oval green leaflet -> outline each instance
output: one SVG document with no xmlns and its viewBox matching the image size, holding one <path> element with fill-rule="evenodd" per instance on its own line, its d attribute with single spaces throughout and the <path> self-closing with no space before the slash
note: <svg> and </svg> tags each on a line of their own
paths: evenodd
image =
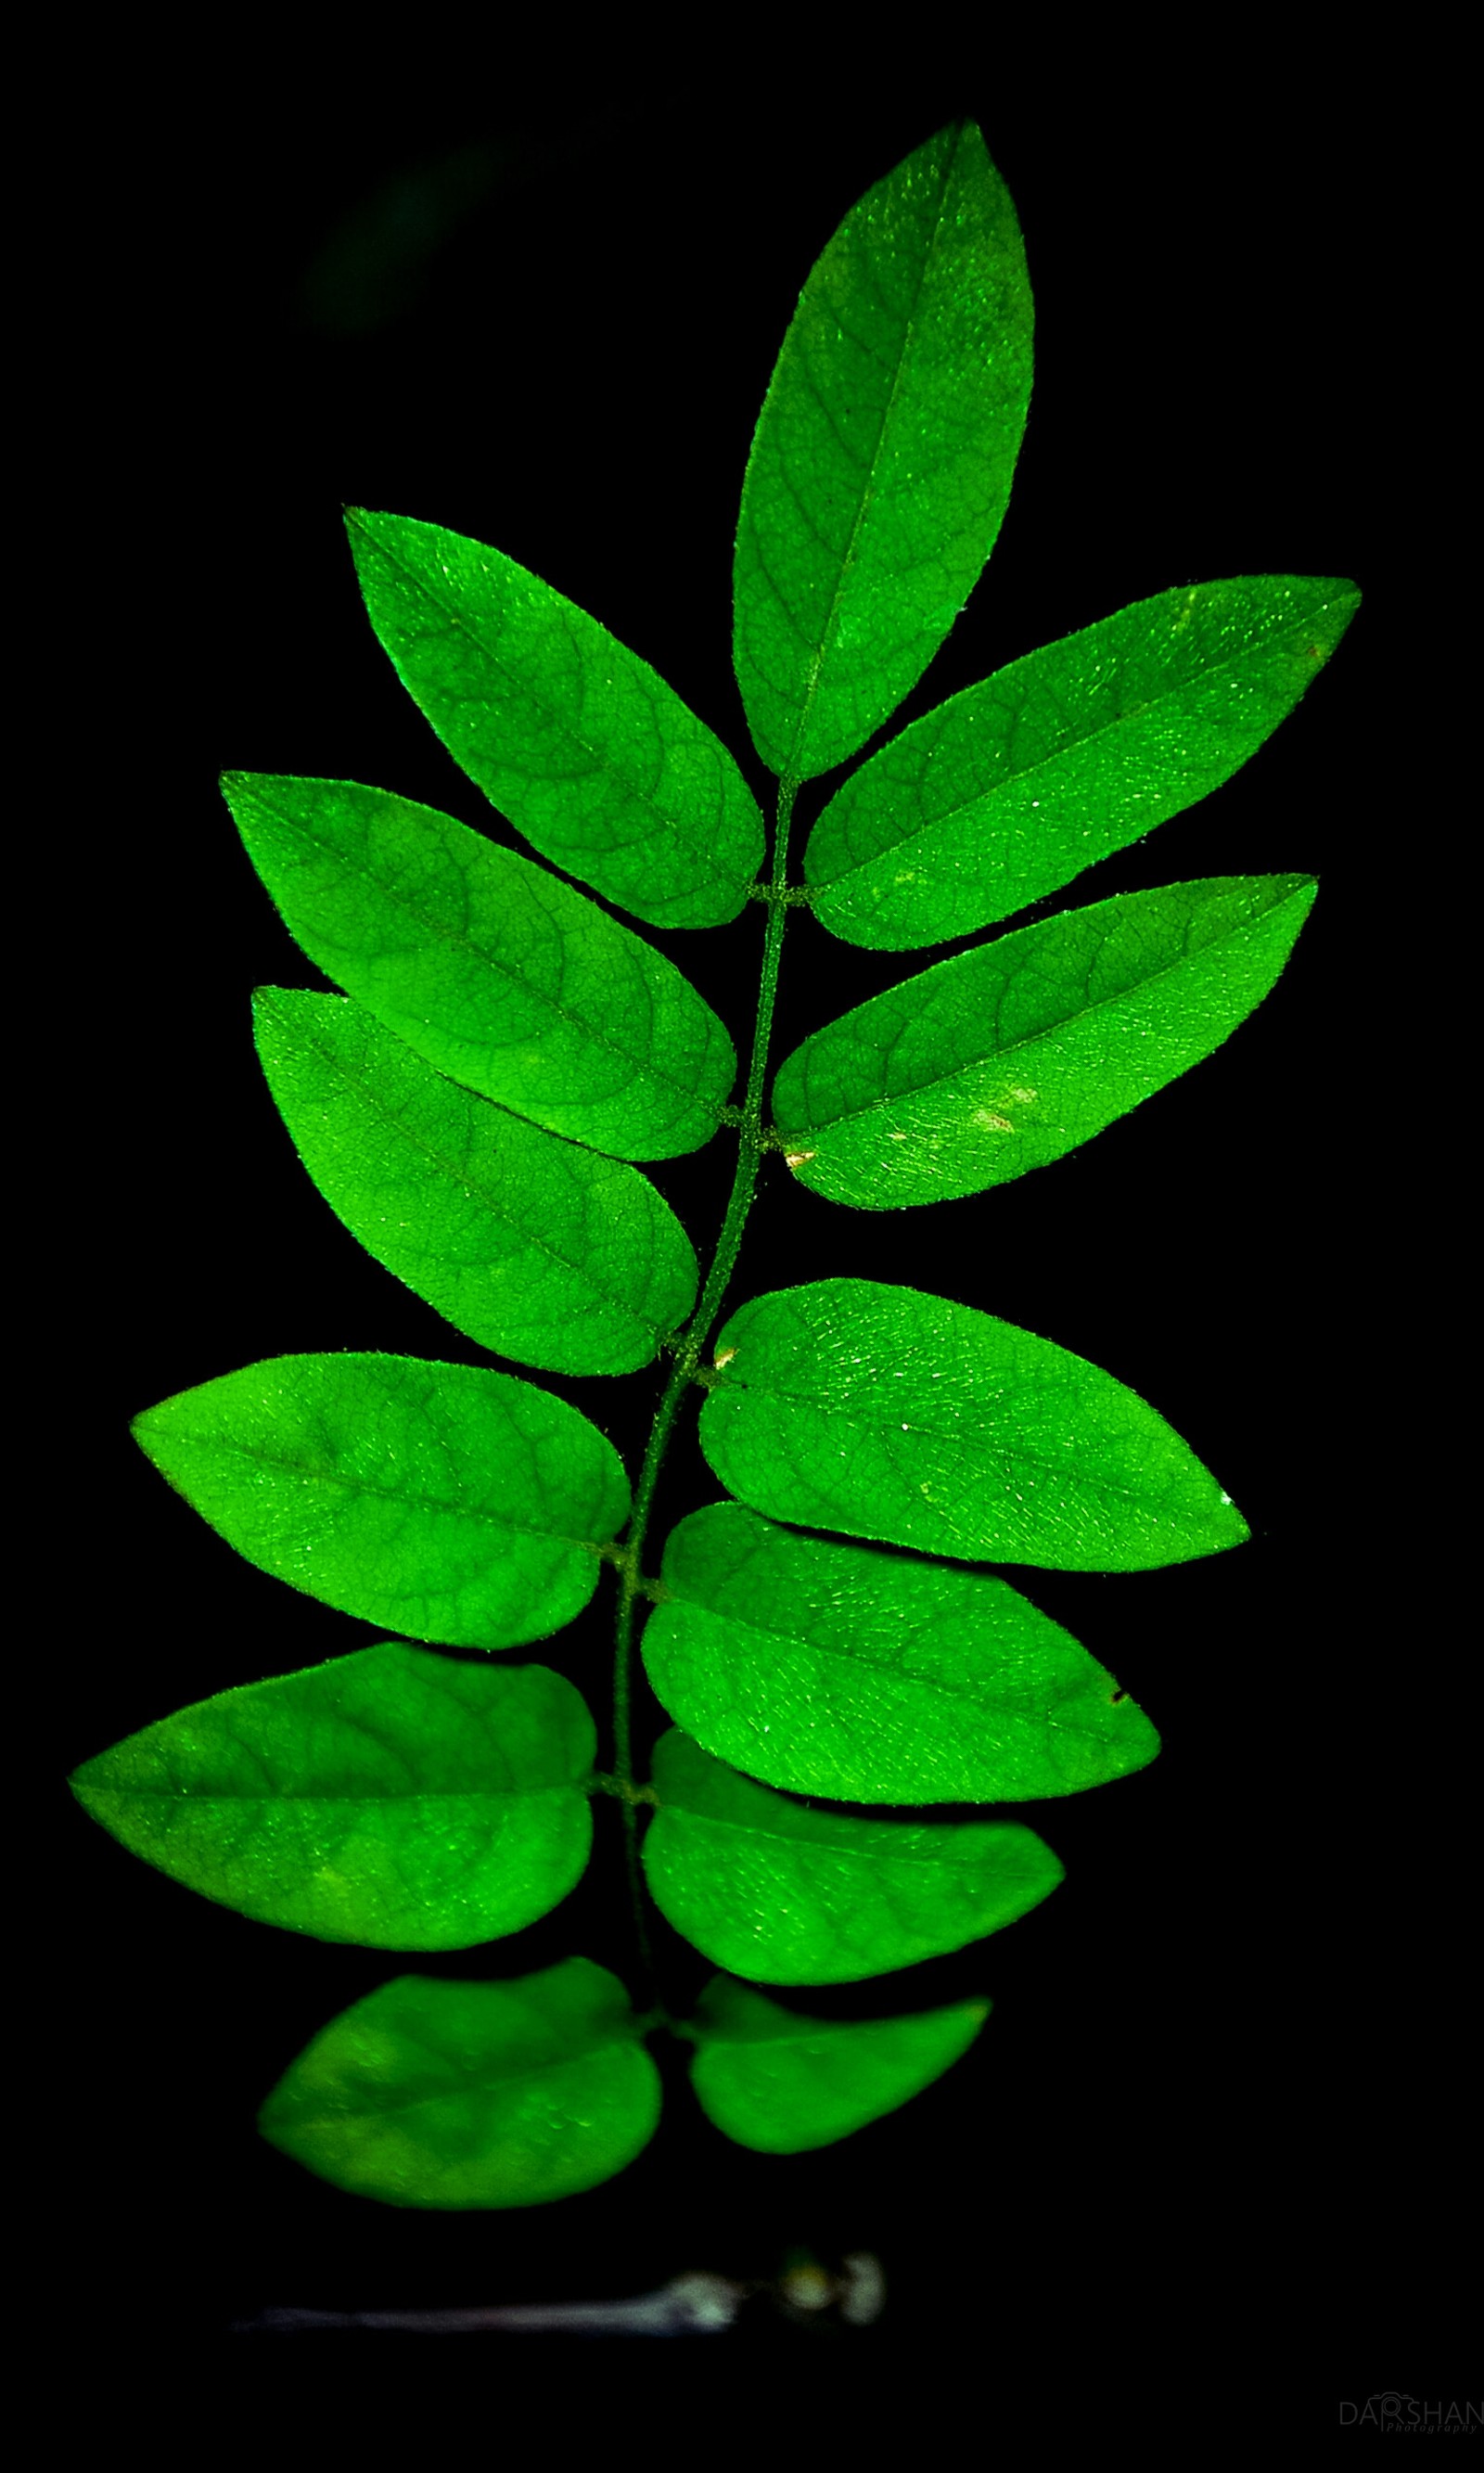
<svg viewBox="0 0 1484 2473">
<path fill-rule="evenodd" d="M 806 281 L 758 419 L 744 484 L 734 564 L 734 664 L 757 752 L 778 776 L 804 781 L 854 754 L 916 683 L 959 613 L 993 544 L 1005 510 L 1030 396 L 1033 308 L 1020 235 L 1012 201 L 971 122 L 941 131 L 871 190 L 845 219 Z"/>
<path fill-rule="evenodd" d="M 347 2192 L 396 2205 L 447 2209 L 521 2207 L 571 2196 L 610 2178 L 640 2154 L 658 2124 L 659 2075 L 641 2040 L 643 2027 L 615 1976 L 585 1957 L 570 1957 L 543 1971 L 507 1981 L 462 1981 L 405 1976 L 384 1985 L 330 2022 L 290 2065 L 260 2109 L 259 2127 L 272 2144 Z"/>
<path fill-rule="evenodd" d="M 499 551 L 440 526 L 354 508 L 346 520 L 369 615 L 400 678 L 456 760 L 545 857 L 655 925 L 696 928 L 725 924 L 740 911 L 764 853 L 762 818 L 732 756 L 661 677 L 585 611 Z"/>
<path fill-rule="evenodd" d="M 293 936 L 326 974 L 442 1073 L 557 1133 L 626 1159 L 666 1159 L 701 1146 L 713 1135 L 735 1072 L 735 1052 L 720 1020 L 673 964 L 550 872 L 436 811 L 364 784 L 228 774 L 222 787 L 247 849 Z"/>
<path fill-rule="evenodd" d="M 970 933 L 1022 909 L 1209 794 L 1244 763 L 1286 716 L 1328 660 L 1358 606 L 1359 592 L 1345 580 L 1257 575 L 1190 586 L 1159 594 L 1017 660 L 911 724 L 846 780 L 814 824 L 803 866 L 815 914 L 833 934 L 867 947 L 897 950 Z"/>
<path fill-rule="evenodd" d="M 274 1097 L 306 1169 L 326 1200 L 367 1250 L 464 1333 L 489 1349 L 557 1372 L 620 1374 L 647 1364 L 691 1311 L 698 1283 L 694 1251 L 675 1215 L 639 1170 L 551 1134 L 445 1079 L 355 1002 L 298 991 L 263 989 L 253 998 L 256 1044 Z"/>
<path fill-rule="evenodd" d="M 1211 1053 L 1274 986 L 1315 898 L 1310 877 L 1212 879 L 1126 896 L 1041 922 L 934 966 L 814 1033 L 779 1068 L 773 1103 L 786 1161 L 801 1182 L 837 1201 L 875 1210 L 933 1202 L 980 1191 L 1059 1160 Z"/>
<path fill-rule="evenodd" d="M 556 1906 L 582 1877 L 592 1840 L 589 1783 L 596 1741 L 590 1714 L 571 1683 L 543 1667 L 492 1668 L 388 1642 L 313 1669 L 229 1691 L 177 1713 L 84 1764 L 70 1781 L 81 1802 L 121 1843 L 187 1886 L 255 1919 L 331 1940 L 403 1950 L 461 1949 L 519 1930 Z"/>
<path fill-rule="evenodd" d="M 597 1587 L 600 1552 L 628 1518 L 629 1486 L 615 1450 L 582 1413 L 533 1384 L 492 1371 L 395 1357 L 349 1354 L 275 1358 L 203 1384 L 141 1414 L 132 1428 L 142 1448 L 181 1494 L 248 1560 L 342 1611 L 448 1645 L 495 1649 L 548 1636 L 580 1613 Z"/>
<path fill-rule="evenodd" d="M 655 1747 L 654 1786 L 658 1807 L 643 1839 L 644 1873 L 660 1912 L 705 1955 L 736 1975 L 784 1985 L 853 1981 L 949 1952 L 1013 1922 L 1048 1895 L 1064 1875 L 1059 1860 L 1036 1834 L 1018 1823 L 860 1818 L 791 1800 L 729 1769 L 675 1729 Z"/>
<path fill-rule="evenodd" d="M 972 2000 L 905 2016 L 855 2022 L 826 2021 L 792 2011 L 744 1984 L 718 1976 L 705 1991 L 689 2030 L 696 2047 L 690 2081 L 706 2116 L 734 2142 L 769 2154 L 796 2153 L 833 2143 L 894 2110 L 942 2076 L 974 2042 L 990 2011 L 989 2001 Z"/>
<path fill-rule="evenodd" d="M 666 1540 L 659 1596 L 642 1634 L 645 1668 L 661 1705 L 701 1745 L 743 1773 L 801 1793 L 866 1803 L 1010 1802 L 1072 1793 L 1144 1766 L 1159 1750 L 1159 1736 L 1141 1710 L 1070 1635 L 1000 1579 L 898 1554 L 801 1535 L 733 1502 L 689 1514 Z"/>
<path fill-rule="evenodd" d="M 837 1279 L 764 1295 L 735 1312 L 718 1336 L 716 1377 L 701 1417 L 701 1445 L 713 1471 L 740 1500 L 774 1518 L 955 1557 L 1094 1571 L 1153 1569 L 1239 1544 L 1249 1532 L 1231 1500 L 1164 1420 L 1113 1377 L 1048 1341 L 983 1312 L 912 1288 Z"/>
</svg>

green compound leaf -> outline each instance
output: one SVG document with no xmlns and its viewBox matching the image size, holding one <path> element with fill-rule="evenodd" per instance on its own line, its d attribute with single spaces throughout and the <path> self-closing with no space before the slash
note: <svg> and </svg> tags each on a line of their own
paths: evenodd
<svg viewBox="0 0 1484 2473">
<path fill-rule="evenodd" d="M 228 774 L 223 791 L 251 858 L 292 934 L 313 961 L 439 1071 L 555 1132 L 625 1158 L 666 1158 L 698 1148 L 711 1137 L 735 1075 L 735 1054 L 722 1023 L 678 970 L 640 939 L 548 871 L 434 810 L 363 784 Z"/>
<path fill-rule="evenodd" d="M 420 1639 L 491 1650 L 547 1636 L 581 1613 L 597 1588 L 600 1547 L 610 1541 L 629 1516 L 629 1486 L 614 1448 L 580 1411 L 517 1377 L 388 1355 L 289 1355 L 240 1370 L 168 1400 L 133 1420 L 134 1438 L 169 1480 L 246 1559 L 338 1609 Z"/>
<path fill-rule="evenodd" d="M 639 2039 L 643 2029 L 616 1978 L 586 1958 L 575 1957 L 512 1981 L 463 1982 L 418 1977 L 397 1978 L 342 2013 L 292 2063 L 260 2110 L 258 2126 L 269 2142 L 338 2188 L 396 2205 L 445 2209 L 511 2207 L 542 2203 L 594 2187 L 623 2170 L 644 2149 L 658 2125 L 661 2098 L 658 2072 Z"/>
<path fill-rule="evenodd" d="M 915 2015 L 857 2023 L 838 2023 L 801 2016 L 742 1984 L 718 1977 L 706 1987 L 689 2029 L 698 2047 L 690 2074 L 698 2101 L 712 2123 L 736 2143 L 767 2153 L 794 2153 L 830 2144 L 901 2105 L 945 2073 L 974 2041 L 991 2008 L 988 2000 L 971 2000 Z"/>
<path fill-rule="evenodd" d="M 639 917 L 665 927 L 705 927 L 730 921 L 740 912 L 762 859 L 764 840 L 759 809 L 728 750 L 655 671 L 586 612 L 500 552 L 435 525 L 381 513 L 350 510 L 347 526 L 369 615 L 402 682 L 456 760 L 544 856 Z"/>
<path fill-rule="evenodd" d="M 1217 878 L 1129 895 L 1049 919 L 943 962 L 855 1009 L 807 1039 L 781 1066 L 774 1089 L 774 1111 L 787 1164 L 803 1184 L 833 1200 L 868 1209 L 888 1209 L 968 1195 L 1046 1164 L 1087 1140 L 1217 1048 L 1275 984 L 1315 897 L 1312 877 Z"/>
<path fill-rule="evenodd" d="M 735 1768 L 787 1789 L 862 1803 L 1016 1802 L 1072 1793 L 1141 1768 L 1159 1752 L 1159 1737 L 1146 1716 L 1072 1637 L 1002 1581 L 861 1548 L 800 1537 L 733 1503 L 694 1512 L 673 1530 L 664 1549 L 661 1602 L 651 1611 L 642 1640 L 645 1668 L 661 1705 L 707 1750 Z"/>
<path fill-rule="evenodd" d="M 972 123 L 943 130 L 875 185 L 846 218 L 807 279 L 759 416 L 745 479 L 736 546 L 734 661 L 752 732 L 762 758 L 780 776 L 806 780 L 854 753 L 913 687 L 952 625 L 993 545 L 1007 502 L 1031 389 L 1032 301 L 1015 207 Z"/>
<path fill-rule="evenodd" d="M 1113 1377 L 1048 1341 L 974 1309 L 905 1287 L 841 1278 L 777 1292 L 747 1303 L 724 1327 L 715 1349 L 719 1373 L 701 1414 L 700 1442 L 721 1482 L 756 1510 L 786 1521 L 952 1556 L 1078 1570 L 1132 1571 L 1177 1563 L 1239 1544 L 1250 1532 L 1229 1497 L 1162 1418 Z"/>
<path fill-rule="evenodd" d="M 84 1808 L 129 1849 L 192 1889 L 256 1919 L 329 1940 L 405 1950 L 457 1950 L 519 1930 L 555 1907 L 582 1877 L 592 1840 L 591 1808 L 586 1787 L 596 1752 L 593 1722 L 580 1695 L 564 1678 L 539 1666 L 514 1669 L 467 1664 L 390 1642 L 306 1670 L 222 1693 L 149 1727 L 80 1767 L 70 1782 Z"/>
<path fill-rule="evenodd" d="M 815 914 L 832 933 L 860 946 L 896 950 L 961 936 L 1013 914 L 1204 797 L 1237 770 L 1289 712 L 1337 644 L 1360 601 L 1357 588 L 1343 580 L 1254 576 L 1185 588 L 1152 597 L 1014 663 L 914 723 L 848 779 L 816 822 L 803 864 Z"/>
<path fill-rule="evenodd" d="M 689 1313 L 698 1287 L 695 1255 L 675 1214 L 637 1169 L 569 1143 L 446 1081 L 352 1000 L 269 988 L 254 996 L 256 1046 L 275 1101 L 310 1177 L 347 1227 L 375 1259 L 480 1345 L 529 1363 L 567 1374 L 621 1374 L 645 1365 Z"/>
<path fill-rule="evenodd" d="M 1042 1900 L 1065 1875 L 1056 1856 L 1032 1831 L 1018 1824 L 863 1819 L 796 1804 L 723 1765 L 676 1729 L 655 1746 L 654 1782 L 659 1808 L 645 1836 L 641 1856 L 651 1893 L 668 1921 L 714 1962 L 740 1976 L 787 1985 L 856 1981 L 958 1949 L 1011 1923 Z"/>
</svg>

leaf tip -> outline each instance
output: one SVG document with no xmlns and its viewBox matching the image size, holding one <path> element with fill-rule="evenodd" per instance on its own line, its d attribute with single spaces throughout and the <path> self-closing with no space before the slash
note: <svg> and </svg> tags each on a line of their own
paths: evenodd
<svg viewBox="0 0 1484 2473">
<path fill-rule="evenodd" d="M 133 1443 L 157 1466 L 157 1456 L 153 1438 L 153 1421 L 157 1411 L 152 1407 L 136 1413 L 129 1422 L 128 1430 Z"/>
<path fill-rule="evenodd" d="M 1224 1525 L 1230 1533 L 1230 1543 L 1234 1546 L 1250 1542 L 1253 1533 L 1250 1525 L 1232 1497 L 1223 1488 L 1220 1493 L 1220 1504 Z"/>
<path fill-rule="evenodd" d="M 373 512 L 360 505 L 343 507 L 343 518 L 353 560 L 357 561 L 362 543 L 370 545 L 375 541 Z"/>
</svg>

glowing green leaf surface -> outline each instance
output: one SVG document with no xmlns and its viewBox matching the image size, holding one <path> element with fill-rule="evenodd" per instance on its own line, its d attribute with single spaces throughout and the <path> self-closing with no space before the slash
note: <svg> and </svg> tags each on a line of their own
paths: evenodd
<svg viewBox="0 0 1484 2473">
<path fill-rule="evenodd" d="M 575 1374 L 622 1374 L 648 1362 L 694 1304 L 698 1274 L 693 1250 L 673 1212 L 638 1170 L 565 1141 L 448 1082 L 355 1002 L 297 991 L 268 989 L 254 996 L 256 1045 L 275 1098 L 311 1178 L 370 1253 L 482 1346 L 539 1366 Z"/>
<path fill-rule="evenodd" d="M 278 1357 L 230 1374 L 169 1400 L 134 1420 L 132 1433 L 170 1481 L 246 1559 L 338 1609 L 420 1639 L 491 1649 L 541 1638 L 570 1621 L 592 1597 L 600 1570 L 598 1551 L 628 1518 L 629 1488 L 615 1450 L 581 1412 L 523 1380 L 491 1371 L 397 1357 L 349 1354 Z"/>
<path fill-rule="evenodd" d="M 1042 1338 L 976 1309 L 913 1289 L 854 1280 L 830 1280 L 766 1295 L 744 1306 L 722 1330 L 715 1353 L 721 1371 L 701 1413 L 700 1443 L 713 1471 L 741 1501 L 776 1518 L 951 1556 L 1081 1570 L 1146 1570 L 1237 1545 L 1249 1532 L 1233 1504 L 1164 1419 L 1112 1376 Z"/>
<path fill-rule="evenodd" d="M 806 1040 L 778 1070 L 773 1109 L 788 1163 L 802 1183 L 837 1201 L 878 1210 L 968 1195 L 1048 1164 L 1088 1140 L 1213 1051 L 1275 984 L 1315 897 L 1312 877 L 1217 878 L 1129 895 L 1046 920 L 941 963 L 855 1009 Z"/>
<path fill-rule="evenodd" d="M 231 774 L 222 786 L 250 854 L 294 937 L 323 972 L 441 1072 L 555 1132 L 626 1158 L 665 1158 L 697 1148 L 710 1138 L 735 1074 L 735 1054 L 723 1025 L 680 972 L 643 941 L 546 870 L 436 811 L 362 784 Z"/>
<path fill-rule="evenodd" d="M 505 1982 L 461 1982 L 411 1976 L 395 1979 L 339 2015 L 293 2062 L 259 2111 L 259 2128 L 272 2144 L 338 2188 L 397 2205 L 444 2209 L 518 2207 L 566 2197 L 608 2180 L 639 2154 L 658 2125 L 661 2096 L 658 2069 L 638 2039 L 642 2029 L 616 1977 L 584 1957 L 571 1957 L 547 1970 Z"/>
<path fill-rule="evenodd" d="M 804 780 L 853 754 L 915 684 L 954 622 L 993 546 L 1005 510 L 1031 387 L 1032 302 L 1015 208 L 972 123 L 942 131 L 874 186 L 847 216 L 809 276 L 783 345 L 754 434 L 742 498 L 735 557 L 734 662 L 755 745 L 775 773 Z"/>
<path fill-rule="evenodd" d="M 1289 712 L 1336 645 L 1360 601 L 1355 587 L 1340 580 L 1256 576 L 1184 588 L 1153 597 L 1015 662 L 911 725 L 846 780 L 815 824 L 803 863 L 816 915 L 835 934 L 859 945 L 895 950 L 960 936 L 1013 914 L 1207 795 L 1238 769 Z"/>
<path fill-rule="evenodd" d="M 403 683 L 456 760 L 543 855 L 630 911 L 663 927 L 705 927 L 735 918 L 762 859 L 763 834 L 758 808 L 730 753 L 656 672 L 586 612 L 498 551 L 433 524 L 359 509 L 347 513 L 348 533 L 369 614 Z"/>
<path fill-rule="evenodd" d="M 698 1742 L 733 1767 L 784 1789 L 862 1803 L 1002 1802 L 1065 1795 L 1140 1768 L 1159 1752 L 1159 1736 L 1140 1709 L 1071 1636 L 1002 1581 L 868 1549 L 801 1537 L 733 1503 L 694 1512 L 672 1531 L 663 1552 L 663 1600 L 650 1612 L 643 1637 L 644 1665 L 660 1703 Z"/>
<path fill-rule="evenodd" d="M 830 2144 L 898 2107 L 941 2076 L 972 2043 L 990 2011 L 990 2002 L 976 1999 L 911 2016 L 842 2024 L 801 2016 L 739 1983 L 717 1977 L 704 1992 L 691 2029 L 698 2046 L 690 2076 L 700 2104 L 717 2127 L 742 2146 L 771 2153 L 793 2153 Z"/>
<path fill-rule="evenodd" d="M 599 1425 L 533 1383 L 480 1368 L 358 1354 L 277 1357 L 169 1399 L 135 1421 L 141 1448 L 211 1525 L 261 1569 L 352 1617 L 462 1652 L 439 1657 L 398 1640 L 187 1707 L 83 1765 L 72 1786 L 99 1823 L 170 1877 L 248 1916 L 334 1942 L 473 1955 L 383 1985 L 316 2035 L 263 2105 L 264 2136 L 338 2189 L 405 2208 L 526 2207 L 594 2189 L 637 2157 L 658 2125 L 661 2086 L 644 2038 L 661 2026 L 685 2043 L 702 2109 L 745 2149 L 783 2156 L 844 2138 L 931 2084 L 977 2036 L 989 2001 L 867 2020 L 798 2016 L 779 1988 L 926 1964 L 1023 1915 L 1063 1877 L 1057 1857 L 1005 1809 L 1137 1771 L 1160 1749 L 1152 1725 L 1074 1639 L 978 1564 L 1135 1572 L 1223 1550 L 1249 1533 L 1228 1494 L 1160 1414 L 1111 1375 L 1029 1332 L 918 1288 L 829 1278 L 755 1299 L 717 1329 L 768 1149 L 822 1196 L 877 1211 L 963 1197 L 1059 1159 L 1210 1053 L 1278 979 L 1315 892 L 1307 875 L 1165 886 L 999 936 L 828 1021 L 785 1060 L 758 1121 L 789 905 L 877 953 L 978 937 L 1223 783 L 1290 711 L 1342 636 L 1359 597 L 1344 581 L 1263 575 L 1169 590 L 1013 663 L 881 744 L 969 595 L 1004 516 L 1031 389 L 1032 301 L 1015 209 L 973 125 L 958 122 L 922 145 L 853 207 L 807 278 L 756 423 L 735 538 L 733 660 L 753 740 L 780 785 L 773 884 L 756 804 L 732 757 L 659 677 L 584 611 L 501 553 L 433 525 L 355 510 L 348 532 L 373 632 L 483 806 L 487 831 L 363 783 L 232 774 L 223 785 L 249 852 L 292 935 L 346 996 L 260 992 L 256 1034 L 269 1085 L 311 1179 L 364 1247 L 470 1342 L 578 1378 L 670 1362 L 630 1481 Z M 599 1786 L 624 1800 L 632 1886 L 722 1968 L 687 2022 L 663 1951 L 636 2013 L 618 1980 L 582 1957 L 502 1983 L 475 1947 L 538 1921 L 582 1881 Z M 683 973 L 571 878 L 668 931 L 722 924 L 768 898 L 745 1102 L 729 1032 Z M 581 1695 L 558 1675 L 484 1656 L 556 1632 L 590 1603 L 606 1560 L 620 1581 L 609 1773 Z M 684 1158 L 725 1124 L 740 1150 L 703 1297 L 687 1234 L 635 1163 Z M 735 1497 L 680 1522 L 654 1578 L 664 1450 L 694 1384 L 704 1457 Z M 630 1736 L 634 1614 L 648 1676 L 676 1723 L 636 1777 Z M 1256 1153 L 1304 1084 L 1297 1067 L 1231 1140 Z M 784 880 L 788 818 L 804 783 L 812 816 L 801 885 Z M 1138 284 L 1137 263 L 1112 224 L 1103 249 L 1113 292 Z"/>
<path fill-rule="evenodd" d="M 863 1819 L 793 1802 L 722 1765 L 677 1729 L 655 1746 L 654 1782 L 659 1808 L 642 1841 L 644 1870 L 659 1911 L 707 1957 L 736 1975 L 784 1985 L 857 1981 L 954 1950 L 1017 1919 L 1048 1895 L 1065 1874 L 1057 1857 L 1033 1832 L 1017 1824 Z"/>
<path fill-rule="evenodd" d="M 596 1750 L 592 1717 L 572 1684 L 543 1667 L 491 1669 L 389 1642 L 313 1669 L 221 1693 L 153 1725 L 81 1766 L 70 1783 L 85 1809 L 124 1845 L 187 1886 L 256 1919 L 330 1940 L 414 1951 L 462 1948 L 521 1929 L 553 1908 L 580 1879 L 592 1842 L 591 1808 L 585 1787 Z"/>
</svg>

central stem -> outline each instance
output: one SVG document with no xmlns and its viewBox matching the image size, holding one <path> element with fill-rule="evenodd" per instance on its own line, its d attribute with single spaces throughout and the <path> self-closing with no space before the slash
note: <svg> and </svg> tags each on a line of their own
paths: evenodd
<svg viewBox="0 0 1484 2473">
<path fill-rule="evenodd" d="M 676 1344 L 675 1364 L 657 1409 L 634 1493 L 633 1513 L 619 1571 L 620 1590 L 616 1622 L 613 1694 L 614 1770 L 622 1810 L 631 1895 L 639 1948 L 646 1974 L 653 1973 L 638 1851 L 637 1813 L 633 1769 L 631 1715 L 633 1649 L 636 1601 L 644 1590 L 642 1560 L 657 1481 L 681 1400 L 697 1373 L 735 1264 L 765 1146 L 762 1113 L 768 1051 L 787 912 L 786 864 L 789 825 L 798 784 L 786 780 L 779 784 L 756 1017 L 740 1123 L 738 1161 L 720 1236 L 695 1312 Z"/>
</svg>

